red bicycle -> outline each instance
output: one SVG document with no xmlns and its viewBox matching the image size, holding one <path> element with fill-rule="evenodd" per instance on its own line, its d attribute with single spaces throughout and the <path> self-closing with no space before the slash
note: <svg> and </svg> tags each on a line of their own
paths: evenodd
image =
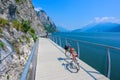
<svg viewBox="0 0 120 80">
<path fill-rule="evenodd" d="M 78 73 L 79 69 L 80 71 L 80 66 L 78 60 L 77 59 L 78 55 L 75 51 L 75 49 L 70 47 L 68 50 L 68 51 L 70 55 L 68 56 L 66 51 L 65 54 L 65 55 L 71 59 L 69 60 L 72 60 L 70 63 L 69 67 L 72 69 L 76 69 Z"/>
</svg>

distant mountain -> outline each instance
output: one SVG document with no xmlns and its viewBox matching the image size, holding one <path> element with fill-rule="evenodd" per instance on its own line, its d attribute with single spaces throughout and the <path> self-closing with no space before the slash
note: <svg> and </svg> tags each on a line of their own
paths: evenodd
<svg viewBox="0 0 120 80">
<path fill-rule="evenodd" d="M 52 20 L 46 13 L 44 10 L 39 10 L 41 9 L 37 10 L 36 9 L 36 13 L 38 17 L 38 18 L 42 24 L 46 31 L 51 32 L 57 31 L 56 25 L 55 24 Z"/>
<path fill-rule="evenodd" d="M 77 29 L 72 32 L 120 32 L 120 24 L 116 23 L 113 23 L 107 22 L 105 23 L 92 24 L 85 26 L 85 27 L 81 29 Z"/>
<path fill-rule="evenodd" d="M 61 32 L 67 32 L 70 31 L 60 26 L 57 26 L 58 31 Z"/>
</svg>

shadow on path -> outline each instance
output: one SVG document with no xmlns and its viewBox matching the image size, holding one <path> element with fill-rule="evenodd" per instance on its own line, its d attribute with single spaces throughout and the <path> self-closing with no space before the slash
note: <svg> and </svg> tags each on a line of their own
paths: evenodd
<svg viewBox="0 0 120 80">
<path fill-rule="evenodd" d="M 78 69 L 74 68 L 72 62 L 73 61 L 69 58 L 58 58 L 59 61 L 62 61 L 62 66 L 64 66 L 66 70 L 67 70 L 72 73 L 78 73 Z"/>
<path fill-rule="evenodd" d="M 64 58 L 58 57 L 60 58 L 56 58 L 61 62 L 62 60 L 62 64 L 61 65 L 65 67 L 65 69 L 72 73 L 78 73 L 78 70 L 72 67 L 71 61 L 73 61 L 69 58 Z M 84 68 L 85 67 L 80 66 L 80 68 L 84 70 L 87 74 L 93 78 L 93 80 L 97 80 L 93 74 L 99 74 L 97 75 L 101 74 L 100 75 L 102 74 L 97 71 L 89 71 Z"/>
</svg>

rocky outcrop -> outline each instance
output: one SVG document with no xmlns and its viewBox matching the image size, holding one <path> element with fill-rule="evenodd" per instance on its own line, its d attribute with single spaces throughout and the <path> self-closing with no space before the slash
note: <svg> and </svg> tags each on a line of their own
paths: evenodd
<svg viewBox="0 0 120 80">
<path fill-rule="evenodd" d="M 57 31 L 56 25 L 54 23 L 49 16 L 47 16 L 46 12 L 43 10 L 39 10 L 41 9 L 37 10 L 36 9 L 36 13 L 40 21 L 43 25 L 46 31 L 47 29 L 48 32 L 52 32 Z"/>
<path fill-rule="evenodd" d="M 33 45 L 39 35 L 47 31 L 50 32 L 57 31 L 56 27 L 53 21 L 46 15 L 45 11 L 41 10 L 37 12 L 35 11 L 33 6 L 31 0 L 0 0 L 0 80 L 19 80 L 20 76 L 23 71 L 23 69 L 29 56 Z M 12 53 L 13 54 L 5 59 L 6 60 L 1 61 L 1 59 L 2 59 L 10 53 Z"/>
<path fill-rule="evenodd" d="M 6 25 L 2 28 L 0 29 L 2 29 L 2 33 L 0 33 L 0 43 L 1 43 L 3 44 L 1 47 L 1 44 L 0 45 L 0 59 L 2 59 L 10 53 L 12 53 L 12 55 L 8 57 L 4 60 L 1 62 L 0 63 L 0 80 L 8 80 L 7 78 L 8 76 L 10 77 L 9 80 L 15 80 L 19 80 L 20 75 L 22 72 L 26 62 L 31 51 L 32 47 L 34 43 L 33 38 L 31 38 L 31 37 L 27 32 L 27 34 L 21 31 L 18 31 L 9 24 L 10 25 Z M 15 74 L 17 75 L 14 75 Z"/>
<path fill-rule="evenodd" d="M 0 17 L 5 18 L 3 19 L 11 20 L 18 19 L 19 21 L 26 20 L 30 21 L 31 25 L 31 28 L 32 26 L 35 30 L 37 34 L 39 34 L 43 32 L 44 32 L 44 28 L 42 27 L 42 23 L 41 23 L 36 15 L 34 8 L 32 4 L 31 0 L 0 0 Z"/>
<path fill-rule="evenodd" d="M 45 32 L 43 25 L 40 21 L 38 17 L 37 16 L 32 4 L 31 0 L 0 0 L 0 59 L 2 59 L 10 53 L 14 53 L 12 55 L 8 57 L 3 61 L 1 62 L 0 60 L 0 80 L 19 80 L 21 74 L 25 65 L 32 48 L 33 44 L 34 46 L 34 41 L 36 40 L 37 36 L 38 35 L 44 32 Z"/>
<path fill-rule="evenodd" d="M 44 28 L 42 27 L 42 23 L 41 23 L 36 15 L 34 8 L 32 4 L 31 0 L 18 0 L 21 1 L 17 3 L 18 5 L 17 9 L 17 13 L 15 14 L 17 14 L 17 18 L 20 20 L 24 19 L 25 20 L 29 20 L 31 24 L 31 25 L 35 30 L 37 34 L 39 34 L 43 32 L 44 32 Z"/>
</svg>

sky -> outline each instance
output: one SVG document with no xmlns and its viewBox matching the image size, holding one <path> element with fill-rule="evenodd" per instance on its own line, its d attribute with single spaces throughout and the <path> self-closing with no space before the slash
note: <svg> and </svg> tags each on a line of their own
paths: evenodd
<svg viewBox="0 0 120 80">
<path fill-rule="evenodd" d="M 69 30 L 73 30 L 76 29 L 81 28 L 86 25 L 92 23 L 107 22 L 111 22 L 120 23 L 120 0 L 32 0 L 33 4 L 36 10 L 37 9 L 41 9 L 45 10 L 45 11 L 49 17 L 53 20 L 56 25 L 56 26 L 60 26 Z"/>
</svg>

